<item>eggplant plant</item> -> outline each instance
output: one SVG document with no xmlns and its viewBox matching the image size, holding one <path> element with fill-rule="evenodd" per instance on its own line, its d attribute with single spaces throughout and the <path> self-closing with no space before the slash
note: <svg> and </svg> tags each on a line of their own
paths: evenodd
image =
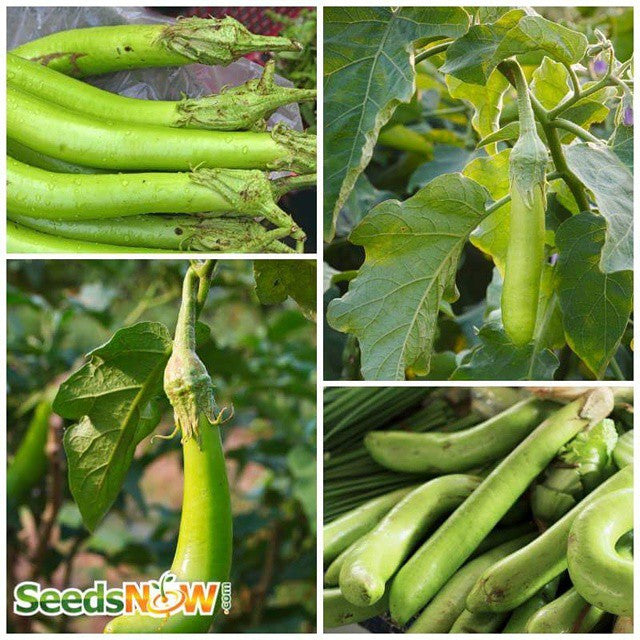
<svg viewBox="0 0 640 640">
<path fill-rule="evenodd" d="M 324 171 L 325 309 L 325 377 L 335 379 L 398 380 L 410 379 L 497 380 L 630 379 L 632 374 L 633 242 L 633 64 L 631 35 L 621 28 L 632 16 L 631 9 L 603 8 L 593 10 L 497 7 L 368 8 L 357 12 L 332 6 L 325 11 L 324 39 L 325 153 Z"/>
</svg>

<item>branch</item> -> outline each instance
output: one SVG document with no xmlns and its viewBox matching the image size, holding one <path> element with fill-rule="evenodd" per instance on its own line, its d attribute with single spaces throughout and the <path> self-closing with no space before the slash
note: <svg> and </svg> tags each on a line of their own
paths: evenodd
<svg viewBox="0 0 640 640">
<path fill-rule="evenodd" d="M 547 114 L 549 119 L 554 119 L 563 112 L 580 100 L 593 94 L 605 87 L 615 84 L 612 80 L 613 69 L 615 58 L 613 49 L 608 49 L 609 56 L 607 73 L 597 82 L 583 91 L 579 90 L 572 93 L 569 97 L 552 109 Z"/>
<path fill-rule="evenodd" d="M 64 486 L 64 469 L 62 446 L 63 420 L 53 413 L 49 422 L 49 429 L 46 447 L 46 451 L 49 462 L 48 484 L 45 505 L 38 530 L 38 537 L 35 549 L 31 555 L 30 580 L 35 581 L 41 574 L 42 565 L 50 546 L 50 538 L 63 500 Z"/>
<path fill-rule="evenodd" d="M 578 178 L 572 173 L 567 164 L 557 130 L 548 123 L 544 123 L 543 126 L 555 168 L 562 176 L 565 182 L 571 191 L 581 212 L 590 211 L 590 207 L 584 187 Z"/>
<path fill-rule="evenodd" d="M 204 261 L 192 261 L 190 267 L 198 278 L 198 283 L 196 305 L 196 320 L 199 315 L 206 301 L 209 291 L 213 275 L 217 265 L 217 260 L 206 260 Z"/>
<path fill-rule="evenodd" d="M 487 207 L 485 211 L 487 216 L 491 214 L 497 210 L 504 205 L 510 202 L 511 196 L 507 194 Z"/>
<path fill-rule="evenodd" d="M 576 136 L 583 140 L 601 145 L 604 142 L 580 126 L 568 120 L 561 118 L 557 118 L 549 122 L 549 126 L 563 129 L 572 133 Z"/>
<path fill-rule="evenodd" d="M 415 56 L 414 65 L 415 66 L 432 56 L 436 55 L 443 52 L 447 50 L 452 41 L 447 41 L 442 43 L 441 43 L 422 51 Z"/>
<path fill-rule="evenodd" d="M 574 94 L 580 96 L 581 92 L 581 88 L 579 80 L 576 72 L 570 64 L 563 63 L 568 73 L 573 86 Z"/>
<path fill-rule="evenodd" d="M 309 188 L 315 186 L 317 181 L 317 175 L 314 173 L 310 174 L 304 174 L 292 176 L 288 176 L 272 180 L 270 184 L 275 200 L 278 200 L 288 193 L 295 190 Z"/>
</svg>

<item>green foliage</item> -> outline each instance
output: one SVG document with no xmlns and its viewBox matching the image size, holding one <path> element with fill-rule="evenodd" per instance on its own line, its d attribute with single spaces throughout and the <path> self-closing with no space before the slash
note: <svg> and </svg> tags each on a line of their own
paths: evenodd
<svg viewBox="0 0 640 640">
<path fill-rule="evenodd" d="M 558 365 L 558 359 L 549 349 L 539 350 L 534 344 L 530 344 L 518 347 L 513 344 L 506 335 L 501 325 L 494 320 L 484 325 L 478 332 L 479 344 L 473 351 L 463 356 L 458 367 L 450 378 L 454 380 L 524 380 L 547 379 L 551 378 Z"/>
<path fill-rule="evenodd" d="M 171 352 L 171 339 L 166 327 L 158 323 L 143 322 L 117 331 L 109 342 L 88 354 L 89 362 L 62 384 L 53 404 L 54 411 L 64 418 L 79 421 L 65 431 L 65 449 L 69 466 L 69 485 L 87 527 L 92 531 L 113 503 L 121 487 L 133 456 L 142 415 L 148 402 L 161 391 L 164 369 Z"/>
<path fill-rule="evenodd" d="M 556 241 L 559 253 L 557 268 L 557 290 L 563 317 L 563 323 L 567 341 L 573 350 L 598 377 L 603 375 L 625 332 L 628 316 L 632 309 L 633 299 L 633 279 L 631 271 L 619 271 L 615 273 L 603 273 L 598 266 L 598 259 L 602 252 L 606 225 L 602 217 L 585 212 L 571 218 L 562 224 L 556 232 Z M 597 314 L 593 313 L 594 304 L 602 311 Z"/>
<path fill-rule="evenodd" d="M 633 269 L 633 175 L 610 149 L 586 143 L 580 143 L 569 146 L 566 151 L 567 161 L 570 168 L 592 193 L 598 210 L 606 222 L 606 232 L 600 260 L 600 267 L 604 273 L 614 273 Z"/>
<path fill-rule="evenodd" d="M 325 13 L 325 100 L 327 111 L 325 174 L 325 266 L 333 275 L 325 296 L 326 324 L 325 372 L 332 378 L 385 380 L 420 379 L 623 379 L 631 377 L 631 313 L 633 142 L 633 70 L 629 60 L 629 8 L 469 8 L 449 16 L 450 33 L 439 32 L 446 9 L 328 9 Z M 521 265 L 532 261 L 541 277 L 508 281 L 516 317 L 527 299 L 529 329 L 516 339 L 506 335 L 496 300 L 502 293 L 509 242 L 519 230 L 523 248 L 534 239 L 521 223 L 514 227 L 509 175 L 510 156 L 522 133 L 536 144 L 532 157 L 514 173 L 526 193 L 532 184 L 545 185 L 545 228 L 537 217 L 535 255 L 517 250 Z M 524 132 L 514 89 L 517 78 L 531 103 Z M 432 195 L 444 185 L 451 187 L 438 203 Z M 588 217 L 599 224 L 597 234 L 585 221 Z M 487 290 L 495 266 L 500 277 Z M 533 284 L 526 296 L 520 285 L 527 280 Z M 415 23 L 409 28 L 404 24 L 409 10 Z M 468 210 L 475 214 L 463 223 Z"/>
<path fill-rule="evenodd" d="M 274 304 L 284 302 L 289 296 L 298 303 L 301 309 L 311 317 L 315 316 L 316 304 L 316 264 L 314 260 L 297 261 L 267 260 L 254 262 L 254 268 L 256 283 L 256 292 L 262 304 Z"/>
</svg>

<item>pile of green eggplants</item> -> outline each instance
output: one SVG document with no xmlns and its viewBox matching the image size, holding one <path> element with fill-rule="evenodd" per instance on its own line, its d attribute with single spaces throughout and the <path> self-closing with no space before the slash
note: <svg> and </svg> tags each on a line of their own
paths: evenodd
<svg viewBox="0 0 640 640">
<path fill-rule="evenodd" d="M 632 411 L 633 399 L 630 389 L 600 387 L 579 392 L 573 399 L 549 389 L 534 393 L 478 424 L 460 430 L 418 433 L 407 430 L 371 430 L 364 438 L 364 445 L 375 462 L 397 472 L 415 474 L 416 483 L 370 500 L 326 523 L 323 531 L 324 585 L 324 628 L 332 628 L 381 616 L 378 627 L 413 633 L 558 633 L 623 632 L 631 629 L 633 613 L 633 430 L 628 421 L 617 416 Z"/>
<path fill-rule="evenodd" d="M 7 236 L 9 252 L 153 252 L 176 251 L 285 252 L 304 250 L 305 233 L 277 203 L 287 192 L 316 184 L 316 136 L 279 126 L 266 130 L 266 119 L 283 105 L 315 100 L 317 91 L 279 86 L 275 81 L 275 61 L 268 62 L 261 77 L 206 97 L 173 101 L 135 99 L 101 90 L 78 79 L 85 76 L 143 67 L 169 67 L 189 64 L 226 65 L 248 53 L 298 51 L 302 46 L 287 37 L 254 35 L 232 18 L 187 18 L 170 25 L 118 25 L 61 31 L 19 46 L 7 54 Z M 269 180 L 270 171 L 286 172 L 285 178 Z"/>
</svg>

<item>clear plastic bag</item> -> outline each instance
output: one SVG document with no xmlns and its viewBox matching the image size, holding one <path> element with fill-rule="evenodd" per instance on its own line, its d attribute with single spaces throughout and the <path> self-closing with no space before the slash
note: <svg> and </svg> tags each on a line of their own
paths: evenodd
<svg viewBox="0 0 640 640">
<path fill-rule="evenodd" d="M 178 100 L 184 94 L 190 97 L 198 97 L 219 92 L 224 86 L 236 86 L 262 75 L 262 66 L 242 58 L 225 67 L 194 64 L 179 68 L 136 69 L 93 77 L 86 80 L 95 86 L 130 97 L 149 99 Z M 171 19 L 147 9 L 132 7 L 8 7 L 7 12 L 7 43 L 9 50 L 23 43 L 63 30 L 88 27 L 138 23 L 151 24 L 171 23 Z M 303 130 L 298 104 L 291 104 L 278 109 L 267 122 L 270 129 L 278 121 L 294 129 Z M 291 82 L 276 75 L 276 82 L 283 86 L 293 86 Z"/>
</svg>

